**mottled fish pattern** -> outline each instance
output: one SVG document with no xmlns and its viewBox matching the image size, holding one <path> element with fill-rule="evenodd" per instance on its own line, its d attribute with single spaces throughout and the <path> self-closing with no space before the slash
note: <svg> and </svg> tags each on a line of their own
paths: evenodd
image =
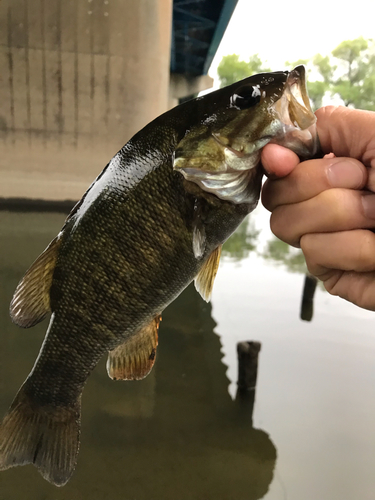
<svg viewBox="0 0 375 500">
<path fill-rule="evenodd" d="M 10 309 L 13 321 L 24 328 L 35 325 L 51 312 L 50 324 L 37 360 L 0 426 L 0 470 L 32 462 L 47 480 L 57 485 L 65 485 L 74 470 L 79 446 L 81 394 L 88 376 L 103 355 L 109 353 L 107 368 L 112 379 L 135 380 L 148 375 L 155 361 L 161 312 L 195 279 L 198 290 L 205 299 L 209 299 L 219 262 L 221 246 L 258 202 L 263 171 L 259 163 L 260 150 L 269 141 L 286 145 L 305 158 L 315 153 L 316 145 L 313 116 L 306 97 L 303 67 L 291 71 L 257 75 L 203 97 L 183 104 L 160 116 L 133 137 L 112 159 L 68 217 L 62 230 L 30 268 L 17 288 Z"/>
</svg>

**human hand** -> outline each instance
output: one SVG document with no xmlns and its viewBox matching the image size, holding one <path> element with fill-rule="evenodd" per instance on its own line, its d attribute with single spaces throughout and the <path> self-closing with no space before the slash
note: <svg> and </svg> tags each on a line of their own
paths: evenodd
<svg viewBox="0 0 375 500">
<path fill-rule="evenodd" d="M 291 151 L 273 144 L 266 146 L 262 153 L 262 164 L 270 176 L 263 187 L 262 200 L 265 207 L 271 211 L 271 229 L 277 237 L 303 250 L 309 271 L 323 282 L 328 292 L 346 299 L 363 308 L 375 310 L 375 235 L 370 229 L 375 228 L 375 154 L 375 113 L 338 107 L 326 107 L 316 111 L 318 133 L 323 153 L 335 153 L 322 159 L 304 161 L 300 163 L 298 157 Z"/>
</svg>

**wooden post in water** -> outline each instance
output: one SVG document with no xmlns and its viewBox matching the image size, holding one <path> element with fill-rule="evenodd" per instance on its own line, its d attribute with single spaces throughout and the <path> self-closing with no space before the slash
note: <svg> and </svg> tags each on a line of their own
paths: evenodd
<svg viewBox="0 0 375 500">
<path fill-rule="evenodd" d="M 261 343 L 254 341 L 246 341 L 237 343 L 238 365 L 238 375 L 236 401 L 241 402 L 241 406 L 245 405 L 247 414 L 252 419 L 254 405 L 258 366 L 258 356 L 261 349 Z"/>
<path fill-rule="evenodd" d="M 313 301 L 316 288 L 317 284 L 317 278 L 309 274 L 306 274 L 305 279 L 304 287 L 302 297 L 301 307 L 300 314 L 300 318 L 305 321 L 311 321 L 313 316 Z"/>
</svg>

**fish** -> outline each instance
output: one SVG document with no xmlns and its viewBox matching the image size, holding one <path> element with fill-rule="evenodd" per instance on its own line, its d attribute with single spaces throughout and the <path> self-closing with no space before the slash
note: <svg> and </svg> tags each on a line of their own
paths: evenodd
<svg viewBox="0 0 375 500">
<path fill-rule="evenodd" d="M 107 373 L 113 380 L 138 380 L 147 376 L 155 362 L 162 311 L 193 281 L 202 298 L 209 301 L 218 268 L 222 245 L 258 203 L 264 171 L 260 161 L 261 149 L 270 142 L 286 146 L 304 159 L 313 157 L 318 147 L 315 119 L 307 93 L 304 66 L 299 66 L 292 70 L 258 74 L 182 104 L 159 116 L 131 138 L 106 166 L 68 216 L 60 232 L 26 272 L 16 289 L 10 307 L 10 314 L 14 323 L 24 328 L 32 327 L 50 314 L 50 322 L 40 351 L 32 369 L 0 424 L 0 471 L 19 465 L 34 464 L 45 479 L 56 486 L 62 486 L 68 482 L 76 466 L 80 439 L 81 395 L 89 375 L 103 356 L 108 355 Z"/>
</svg>

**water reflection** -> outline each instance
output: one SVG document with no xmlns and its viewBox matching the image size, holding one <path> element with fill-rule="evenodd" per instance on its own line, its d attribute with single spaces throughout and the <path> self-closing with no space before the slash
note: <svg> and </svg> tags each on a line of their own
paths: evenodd
<svg viewBox="0 0 375 500">
<path fill-rule="evenodd" d="M 274 265 L 282 265 L 289 273 L 296 273 L 305 274 L 305 283 L 301 298 L 300 319 L 307 321 L 311 321 L 313 317 L 314 301 L 313 302 L 317 280 L 309 275 L 304 256 L 301 250 L 292 247 L 279 239 L 273 235 L 268 238 L 264 246 L 260 247 L 258 243 L 260 232 L 256 227 L 254 221 L 254 217 L 250 215 L 241 225 L 237 231 L 230 237 L 223 247 L 223 256 L 229 258 L 233 261 L 238 262 L 249 257 L 250 253 L 254 251 L 266 261 Z"/>
<path fill-rule="evenodd" d="M 251 408 L 240 400 L 234 401 L 229 397 L 226 369 L 222 362 L 221 343 L 214 330 L 217 325 L 212 317 L 210 304 L 205 304 L 191 285 L 164 313 L 160 331 L 160 339 L 156 365 L 150 376 L 141 382 L 113 382 L 106 376 L 104 359 L 90 378 L 83 397 L 82 443 L 77 469 L 70 483 L 62 489 L 57 489 L 44 481 L 33 466 L 19 467 L 0 473 L 0 500 L 14 500 L 24 498 L 47 499 L 98 499 L 109 498 L 166 500 L 171 499 L 223 499 L 254 500 L 262 498 L 267 492 L 272 479 L 276 460 L 276 448 L 265 431 L 253 427 Z M 30 330 L 22 330 L 11 324 L 8 312 L 8 306 L 17 282 L 25 270 L 61 227 L 64 218 L 63 214 L 19 213 L 2 212 L 0 222 L 1 245 L 0 251 L 1 306 L 0 315 L 0 410 L 3 414 L 34 362 L 47 326 L 46 321 Z M 238 243 L 231 243 L 229 254 L 239 256 Z M 245 252 L 249 252 L 253 240 L 241 232 L 247 246 Z"/>
<path fill-rule="evenodd" d="M 291 246 L 274 236 L 268 241 L 264 250 L 260 255 L 265 259 L 275 263 L 284 265 L 289 272 L 298 273 L 306 273 L 307 269 L 304 257 L 302 251 Z"/>
<path fill-rule="evenodd" d="M 243 222 L 236 231 L 227 241 L 223 246 L 222 255 L 234 261 L 240 261 L 246 259 L 252 251 L 256 251 L 260 256 L 271 263 L 276 264 L 284 265 L 289 272 L 298 273 L 306 273 L 307 269 L 304 257 L 301 250 L 292 247 L 279 239 L 273 235 L 269 236 L 263 248 L 259 248 L 259 236 L 261 231 L 256 227 L 254 215 L 249 215 Z"/>
<path fill-rule="evenodd" d="M 228 257 L 234 261 L 239 261 L 249 256 L 250 252 L 256 249 L 257 239 L 259 235 L 259 230 L 255 226 L 253 219 L 249 215 L 242 223 L 231 237 L 227 240 L 222 249 L 222 257 Z"/>
<path fill-rule="evenodd" d="M 316 291 L 314 321 L 310 323 L 299 320 L 299 312 L 304 276 L 291 272 L 282 260 L 265 259 L 264 254 L 272 238 L 268 224 L 269 214 L 257 209 L 252 215 L 256 227 L 261 228 L 256 249 L 238 263 L 225 258 L 218 272 L 213 293 L 213 316 L 219 326 L 218 330 L 225 355 L 224 361 L 229 367 L 227 374 L 234 383 L 237 376 L 235 365 L 235 343 L 247 339 L 255 339 L 262 343 L 254 418 L 254 426 L 267 429 L 277 447 L 278 457 L 274 479 L 264 499 L 271 500 L 312 500 L 323 499 L 336 500 L 373 500 L 375 485 L 375 432 L 373 423 L 375 412 L 374 384 L 375 380 L 375 355 L 374 314 L 328 294 L 318 287 Z M 229 390 L 234 397 L 236 389 L 233 382 Z"/>
</svg>

